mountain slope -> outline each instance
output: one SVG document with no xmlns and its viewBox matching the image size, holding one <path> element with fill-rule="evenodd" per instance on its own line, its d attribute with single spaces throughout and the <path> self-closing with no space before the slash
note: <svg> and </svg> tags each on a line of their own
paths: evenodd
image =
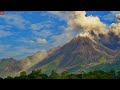
<svg viewBox="0 0 120 90">
<path fill-rule="evenodd" d="M 6 59 L 8 60 L 5 59 L 0 62 L 0 69 L 1 73 L 0 71 L 0 76 L 3 77 L 4 76 L 5 77 L 9 75 L 14 76 L 20 75 L 18 74 L 22 71 L 26 71 L 33 66 L 39 62 L 40 62 L 50 55 L 52 54 L 50 53 L 52 53 L 58 49 L 60 47 L 56 47 L 54 48 L 53 48 L 47 51 L 40 51 L 31 56 L 29 56 L 21 60 L 17 60 L 19 61 L 15 60 L 14 61 L 11 59 Z"/>
<path fill-rule="evenodd" d="M 39 62 L 40 62 L 50 55 L 52 53 L 60 47 L 56 47 L 54 48 L 53 48 L 47 51 L 40 51 L 31 56 L 28 57 L 23 59 L 18 62 L 19 64 L 18 65 L 22 67 L 22 70 L 26 70 L 25 71 L 31 67 Z"/>
<path fill-rule="evenodd" d="M 113 70 L 118 71 L 120 71 L 120 61 L 115 61 L 117 62 L 107 63 L 103 63 L 96 65 L 93 66 L 87 69 L 84 69 L 85 72 L 95 71 L 96 70 L 109 71 Z"/>
<path fill-rule="evenodd" d="M 104 62 L 111 62 L 115 57 L 118 53 L 118 52 L 111 50 L 107 48 L 96 43 L 89 38 L 90 37 L 84 36 L 80 36 L 80 35 L 74 38 L 68 43 L 66 44 L 62 47 L 57 50 L 52 54 L 46 58 L 41 62 L 40 62 L 28 70 L 31 71 L 39 68 L 43 69 L 43 70 L 46 74 L 48 70 L 49 72 L 53 69 L 57 69 L 58 71 L 67 70 L 74 67 L 79 67 L 80 65 L 80 67 L 84 65 L 88 65 L 92 63 L 100 63 L 104 58 Z M 49 69 L 49 70 L 46 69 L 50 68 Z"/>
<path fill-rule="evenodd" d="M 16 60 L 12 58 L 8 58 L 4 59 L 0 59 L 0 77 L 4 77 L 5 75 L 10 74 L 9 70 L 9 66 L 10 68 L 13 64 L 14 62 L 15 64 Z"/>
</svg>

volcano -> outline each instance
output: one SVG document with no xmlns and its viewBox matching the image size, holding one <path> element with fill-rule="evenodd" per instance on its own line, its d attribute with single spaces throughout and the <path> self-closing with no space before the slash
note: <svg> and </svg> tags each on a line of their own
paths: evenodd
<svg viewBox="0 0 120 90">
<path fill-rule="evenodd" d="M 43 71 L 47 72 L 53 69 L 66 70 L 68 70 L 76 67 L 80 67 L 84 65 L 94 64 L 103 62 L 105 63 L 110 62 L 115 58 L 118 53 L 117 51 L 114 51 L 108 48 L 97 43 L 91 39 L 87 36 L 83 36 L 79 35 L 75 37 L 69 42 L 60 48 L 56 50 L 56 51 L 46 58 L 39 63 L 35 65 L 31 68 L 30 67 L 29 71 L 33 71 L 32 70 L 40 68 L 44 70 Z"/>
<path fill-rule="evenodd" d="M 48 74 L 50 74 L 52 70 L 56 70 L 59 74 L 60 73 L 66 70 L 67 71 L 68 71 L 71 73 L 77 73 L 90 69 L 88 68 L 95 67 L 94 70 L 97 68 L 96 67 L 96 65 L 105 64 L 107 64 L 103 67 L 108 68 L 107 66 L 111 66 L 111 65 L 108 64 L 114 63 L 115 63 L 115 61 L 119 62 L 120 58 L 120 54 L 119 51 L 114 50 L 109 48 L 104 45 L 99 43 L 95 40 L 89 37 L 89 35 L 87 34 L 81 35 L 81 34 L 75 37 L 70 41 L 63 46 L 54 48 L 47 51 L 43 52 L 40 51 L 31 56 L 29 56 L 23 59 L 18 61 L 14 60 L 10 60 L 14 62 L 8 64 L 7 63 L 5 68 L 1 68 L 1 72 L 0 76 L 3 77 L 4 75 L 4 77 L 9 75 L 13 76 L 20 75 L 18 74 L 22 71 L 27 71 L 25 72 L 29 73 L 34 70 L 38 69 L 42 69 L 42 72 Z M 118 64 L 113 64 L 112 67 L 113 67 L 118 68 L 114 66 Z M 6 63 L 7 62 L 2 62 L 4 63 Z M 94 69 L 92 68 L 92 69 L 89 70 L 92 70 Z M 2 63 L 0 64 L 3 65 Z"/>
</svg>

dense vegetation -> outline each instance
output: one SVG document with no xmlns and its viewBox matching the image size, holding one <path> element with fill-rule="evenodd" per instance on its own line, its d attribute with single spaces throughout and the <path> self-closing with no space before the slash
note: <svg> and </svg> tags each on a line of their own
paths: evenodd
<svg viewBox="0 0 120 90">
<path fill-rule="evenodd" d="M 59 74 L 55 71 L 53 70 L 50 75 L 45 74 L 41 73 L 41 70 L 37 70 L 35 71 L 35 70 L 30 73 L 31 74 L 26 75 L 28 74 L 24 71 L 20 73 L 20 76 L 13 77 L 9 76 L 5 78 L 4 79 L 120 79 L 120 71 L 116 72 L 113 70 L 112 70 L 108 72 L 100 71 L 93 71 L 88 73 L 82 72 L 82 74 L 70 74 L 66 71 L 65 71 L 60 74 Z M 2 79 L 4 78 L 0 78 L 1 79 Z"/>
</svg>

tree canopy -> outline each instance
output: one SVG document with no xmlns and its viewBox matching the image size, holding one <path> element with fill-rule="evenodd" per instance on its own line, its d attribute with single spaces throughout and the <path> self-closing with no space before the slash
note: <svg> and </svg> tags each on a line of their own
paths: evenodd
<svg viewBox="0 0 120 90">
<path fill-rule="evenodd" d="M 3 79 L 120 79 L 120 71 L 116 72 L 113 70 L 107 72 L 103 71 L 92 71 L 87 73 L 83 72 L 85 73 L 75 74 L 69 74 L 69 72 L 67 71 L 65 71 L 60 74 L 59 74 L 54 70 L 53 69 L 50 75 L 49 75 L 42 73 L 42 70 L 40 69 L 36 70 L 33 70 L 32 72 L 28 74 L 24 71 L 21 72 L 19 76 L 13 77 L 9 76 Z M 0 78 L 1 79 L 2 79 L 4 78 Z"/>
</svg>

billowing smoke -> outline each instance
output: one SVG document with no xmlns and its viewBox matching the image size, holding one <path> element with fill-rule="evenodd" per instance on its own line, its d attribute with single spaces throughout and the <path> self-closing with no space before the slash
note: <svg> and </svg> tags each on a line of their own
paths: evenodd
<svg viewBox="0 0 120 90">
<path fill-rule="evenodd" d="M 52 13 L 59 16 L 60 17 L 67 21 L 68 27 L 66 29 L 67 33 L 68 32 L 76 30 L 80 31 L 80 34 L 88 35 L 87 34 L 92 31 L 97 35 L 100 33 L 105 34 L 107 35 L 109 32 L 113 32 L 117 35 L 120 35 L 120 14 L 116 14 L 116 23 L 112 23 L 109 27 L 109 30 L 106 29 L 106 24 L 104 24 L 104 23 L 100 21 L 99 17 L 95 16 L 86 16 L 86 12 L 84 11 L 52 11 L 54 12 L 50 11 Z"/>
<path fill-rule="evenodd" d="M 110 28 L 110 32 L 112 32 L 116 34 L 116 35 L 120 35 L 120 14 L 117 14 L 116 17 L 116 23 L 112 23 L 109 28 Z"/>
<path fill-rule="evenodd" d="M 120 23 L 120 14 L 117 14 L 116 17 L 116 23 Z"/>
<path fill-rule="evenodd" d="M 94 31 L 94 32 L 97 36 L 99 33 L 107 33 L 106 26 L 106 24 L 102 23 L 98 17 L 96 16 L 86 16 L 86 12 L 84 11 L 72 11 L 71 13 L 69 12 L 70 13 L 68 19 L 69 17 L 67 24 L 68 22 L 68 28 L 65 30 L 69 31 L 76 30 L 80 31 L 80 35 L 82 36 L 86 35 L 89 35 L 89 32 Z"/>
<path fill-rule="evenodd" d="M 95 16 L 86 16 L 86 12 L 84 11 L 71 11 L 73 12 L 65 11 L 67 12 L 63 11 L 65 12 L 61 12 L 65 14 L 63 15 L 68 18 L 67 22 L 68 26 L 66 29 L 66 31 L 69 31 L 76 30 L 80 31 L 81 36 L 88 35 L 90 35 L 88 34 L 92 31 L 98 36 L 100 34 L 108 35 L 109 32 L 112 32 L 116 34 L 116 35 L 120 35 L 120 14 L 117 14 L 116 17 L 116 23 L 112 23 L 109 27 L 109 30 L 106 29 L 106 24 L 104 24 L 104 23 L 100 21 L 99 17 Z"/>
</svg>

